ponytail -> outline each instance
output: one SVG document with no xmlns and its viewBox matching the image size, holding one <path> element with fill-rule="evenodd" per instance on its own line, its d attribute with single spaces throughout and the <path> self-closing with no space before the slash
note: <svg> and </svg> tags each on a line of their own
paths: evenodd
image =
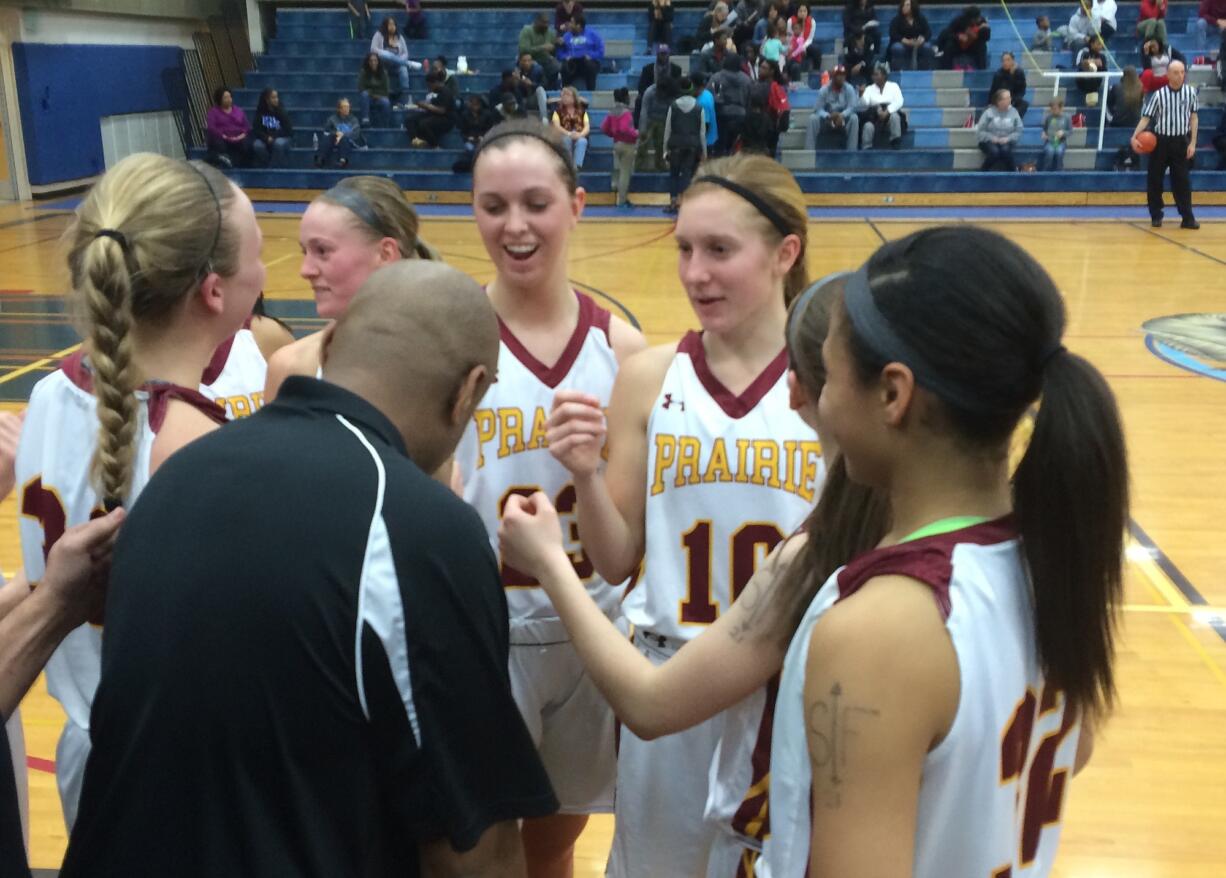
<svg viewBox="0 0 1226 878">
<path fill-rule="evenodd" d="M 104 236 L 95 238 L 83 251 L 79 292 L 88 311 L 90 360 L 94 373 L 94 391 L 99 428 L 97 443 L 91 463 L 91 480 L 101 488 L 101 495 L 107 508 L 122 504 L 130 489 L 138 423 L 138 405 L 132 363 L 132 280 L 120 242 Z"/>
<path fill-rule="evenodd" d="M 1116 691 L 1112 662 L 1122 591 L 1122 562 L 1128 517 L 1129 493 L 1125 444 L 1115 399 L 1100 372 L 1082 357 L 1064 351 L 1053 357 L 1044 370 L 1041 401 L 1030 442 L 1013 478 L 1013 505 L 1033 590 L 1036 638 L 1046 677 L 1064 692 L 1071 707 L 1087 715 L 1100 714 L 1112 705 Z"/>
</svg>

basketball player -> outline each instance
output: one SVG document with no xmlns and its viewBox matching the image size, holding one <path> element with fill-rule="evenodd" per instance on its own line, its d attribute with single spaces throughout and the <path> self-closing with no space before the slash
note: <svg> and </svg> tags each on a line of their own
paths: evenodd
<svg viewBox="0 0 1226 878">
<path fill-rule="evenodd" d="M 232 420 L 248 416 L 263 406 L 269 360 L 276 351 L 294 341 L 292 333 L 282 322 L 267 315 L 264 310 L 264 297 L 261 293 L 252 316 L 235 335 L 223 342 L 215 352 L 201 380 L 200 392 L 225 408 L 227 419 Z"/>
<path fill-rule="evenodd" d="M 34 387 L 24 422 L 16 465 L 22 551 L 27 578 L 34 583 L 41 577 L 47 552 L 65 530 L 117 506 L 131 506 L 155 469 L 176 450 L 225 420 L 219 408 L 197 391 L 202 373 L 220 342 L 234 334 L 250 314 L 266 277 L 260 257 L 261 235 L 248 197 L 210 166 L 139 153 L 120 162 L 105 174 L 80 206 L 66 235 L 74 293 L 87 320 L 88 355 L 74 354 Z M 57 780 L 68 828 L 73 824 L 89 742 L 89 714 L 100 671 L 101 628 L 87 624 L 70 633 L 47 665 L 48 688 L 68 717 L 56 751 Z"/>
<path fill-rule="evenodd" d="M 559 391 L 549 425 L 549 449 L 574 474 L 580 533 L 595 569 L 607 582 L 625 579 L 645 560 L 645 579 L 624 601 L 626 616 L 635 626 L 635 646 L 658 665 L 727 612 L 759 563 L 811 510 L 825 476 L 820 443 L 789 403 L 785 341 L 787 303 L 806 287 L 807 216 L 799 186 L 784 168 L 766 157 L 740 155 L 711 162 L 686 193 L 676 228 L 680 277 L 703 331 L 687 334 L 679 344 L 656 347 L 628 360 L 617 380 L 609 409 L 607 473 L 599 472 L 605 427 L 599 401 L 579 391 Z M 615 837 L 608 871 L 610 876 L 704 876 L 715 830 L 703 820 L 712 758 L 723 727 L 719 716 L 684 732 L 650 743 L 625 730 L 620 739 Z"/>
<path fill-rule="evenodd" d="M 1112 392 L 1093 365 L 1062 347 L 1066 311 L 1057 287 L 1035 260 L 1003 237 L 972 227 L 928 229 L 883 246 L 845 284 L 822 354 L 829 375 L 819 405 L 821 421 L 838 442 L 852 478 L 887 491 L 894 521 L 879 548 L 838 571 L 813 598 L 788 651 L 779 691 L 772 750 L 771 827 L 759 873 L 781 878 L 810 875 L 1047 876 L 1053 867 L 1067 782 L 1090 755 L 1086 724 L 1098 720 L 1114 698 L 1113 647 L 1128 506 L 1125 444 Z M 1015 426 L 1042 395 L 1031 441 L 1010 484 L 1007 449 Z M 802 564 L 795 581 L 817 584 Z M 988 279 L 975 268 L 986 263 L 999 267 Z"/>
<path fill-rule="evenodd" d="M 494 549 L 501 509 L 509 493 L 543 491 L 568 515 L 573 515 L 575 495 L 569 471 L 551 456 L 545 442 L 545 426 L 557 387 L 579 388 L 606 406 L 620 361 L 645 347 L 643 334 L 572 288 L 567 277 L 569 240 L 586 202 L 570 152 L 555 133 L 533 120 L 504 122 L 487 133 L 475 157 L 473 198 L 476 223 L 497 274 L 486 290 L 498 316 L 501 336 L 497 381 L 487 392 L 457 451 L 457 467 L 465 498 L 480 512 Z M 523 838 L 529 873 L 534 878 L 561 878 L 573 872 L 573 847 L 591 812 L 612 812 L 616 763 L 613 712 L 586 674 L 548 597 L 532 579 L 504 564 L 501 571 L 510 614 L 511 636 L 510 671 L 514 694 L 561 803 L 560 814 L 524 821 Z M 606 616 L 620 616 L 621 591 L 599 577 L 585 555 L 572 518 L 564 527 L 565 541 L 575 569 Z"/>
<path fill-rule="evenodd" d="M 394 181 L 381 177 L 359 176 L 346 178 L 310 203 L 300 223 L 299 243 L 304 256 L 299 274 L 311 284 L 319 316 L 333 321 L 343 313 L 360 287 L 374 270 L 395 260 L 413 258 L 436 259 L 436 255 L 418 236 L 418 216 Z M 290 375 L 317 376 L 320 364 L 321 330 L 280 348 L 269 360 L 264 400 L 271 403 L 284 379 Z"/>
<path fill-rule="evenodd" d="M 804 538 L 782 543 L 754 576 L 738 600 L 710 626 L 659 667 L 653 667 L 594 607 L 581 582 L 562 563 L 559 537 L 547 527 L 524 527 L 532 518 L 547 514 L 547 497 L 536 494 L 528 512 L 516 498 L 509 502 L 501 533 L 504 557 L 527 557 L 522 568 L 536 573 L 567 625 L 581 658 L 622 722 L 639 737 L 652 738 L 681 731 L 727 710 L 724 729 L 711 770 L 706 819 L 719 827 L 709 858 L 707 875 L 716 878 L 749 877 L 770 824 L 766 812 L 771 720 L 777 679 L 791 631 L 780 632 L 776 618 L 791 619 L 793 626 L 806 606 L 788 593 L 777 594 L 774 585 L 779 573 L 803 546 L 814 555 L 813 565 L 828 574 L 849 559 L 873 547 L 885 531 L 886 510 L 877 493 L 851 483 L 832 442 L 822 441 L 823 456 L 831 466 L 817 505 L 805 522 Z M 817 429 L 816 404 L 826 377 L 819 358 L 803 354 L 819 350 L 826 333 L 831 302 L 840 289 L 837 274 L 814 283 L 790 306 L 787 328 L 791 403 L 806 423 Z"/>
</svg>

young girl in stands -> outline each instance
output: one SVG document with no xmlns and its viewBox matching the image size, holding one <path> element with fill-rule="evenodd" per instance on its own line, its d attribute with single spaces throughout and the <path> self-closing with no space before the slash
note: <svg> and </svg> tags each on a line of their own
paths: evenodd
<svg viewBox="0 0 1226 878">
<path fill-rule="evenodd" d="M 635 627 L 635 645 L 653 664 L 661 663 L 729 611 L 761 559 L 805 518 L 820 491 L 824 473 L 818 438 L 790 406 L 785 345 L 786 304 L 806 286 L 807 217 L 800 189 L 785 168 L 762 156 L 740 155 L 708 163 L 685 194 L 676 229 L 681 281 L 703 331 L 688 333 L 679 344 L 656 347 L 626 362 L 609 403 L 607 472 L 600 472 L 606 425 L 599 401 L 577 389 L 558 392 L 549 427 L 549 449 L 574 474 L 581 535 L 592 563 L 606 581 L 622 581 L 645 561 L 645 581 L 629 593 L 624 610 Z M 624 729 L 620 739 L 616 832 L 608 873 L 613 876 L 704 875 L 715 829 L 704 821 L 710 765 L 724 724 L 721 716 L 681 733 L 651 742 Z"/>
<path fill-rule="evenodd" d="M 778 546 L 729 609 L 658 668 L 642 655 L 599 612 L 576 577 L 562 563 L 560 541 L 549 525 L 527 528 L 544 514 L 545 497 L 532 498 L 537 507 L 528 518 L 515 500 L 509 503 L 502 534 L 503 552 L 537 575 L 563 618 L 588 671 L 628 729 L 645 739 L 678 732 L 727 710 L 724 729 L 711 770 L 713 784 L 706 803 L 705 819 L 719 828 L 711 848 L 706 874 L 712 878 L 751 876 L 766 832 L 770 733 L 777 679 L 792 631 L 770 621 L 776 617 L 796 623 L 809 602 L 799 589 L 775 589 L 780 573 L 800 551 L 825 575 L 876 544 L 886 530 L 887 510 L 877 493 L 850 482 L 833 443 L 822 440 L 822 452 L 831 469 L 817 504 L 806 520 L 801 534 Z M 787 318 L 790 402 L 807 425 L 820 431 L 815 408 L 826 377 L 819 358 L 805 354 L 819 349 L 826 334 L 831 303 L 840 290 L 838 274 L 817 282 L 796 299 Z"/>
<path fill-rule="evenodd" d="M 1089 758 L 1092 728 L 1114 697 L 1113 652 L 1128 506 L 1127 458 L 1117 408 L 1108 385 L 1092 364 L 1063 348 L 1066 312 L 1058 288 L 1036 261 L 1013 243 L 981 228 L 929 229 L 886 244 L 846 282 L 821 354 L 828 376 L 819 403 L 819 420 L 838 443 L 852 479 L 887 493 L 893 521 L 878 549 L 847 565 L 817 590 L 822 573 L 801 558 L 788 572 L 814 595 L 788 650 L 777 702 L 771 758 L 771 831 L 763 858 L 770 878 L 828 875 L 905 874 L 928 878 L 956 875 L 1049 875 L 1055 855 L 1067 782 Z M 1041 397 L 1029 445 L 1010 480 L 1009 439 Z M 986 281 L 975 266 L 997 267 Z"/>
<path fill-rule="evenodd" d="M 628 192 L 634 170 L 636 147 L 639 135 L 630 107 L 628 88 L 622 87 L 614 90 L 615 106 L 601 123 L 601 131 L 614 141 L 614 183 L 617 196 L 616 205 L 620 208 L 629 207 Z"/>
<path fill-rule="evenodd" d="M 545 441 L 545 426 L 557 387 L 577 387 L 605 406 L 621 361 L 646 346 L 641 333 L 573 288 L 567 276 L 569 241 L 581 215 L 586 197 L 562 135 L 531 120 L 514 120 L 492 128 L 475 154 L 473 198 L 476 223 L 496 273 L 487 291 L 499 317 L 502 339 L 497 382 L 490 388 L 455 454 L 463 495 L 481 514 L 494 547 L 501 511 L 509 493 L 544 490 L 568 516 L 574 514 L 575 492 L 569 471 L 552 457 Z M 532 579 L 504 564 L 502 572 L 510 615 L 510 674 L 515 698 L 538 747 L 562 806 L 559 815 L 524 821 L 523 838 L 531 878 L 559 878 L 573 874 L 573 846 L 591 813 L 612 811 L 615 773 L 614 719 L 610 709 L 585 673 L 548 598 Z M 571 565 L 606 615 L 620 617 L 621 579 L 604 581 L 593 571 L 572 519 L 556 533 L 565 539 Z"/>
<path fill-rule="evenodd" d="M 67 234 L 74 298 L 83 317 L 87 353 L 74 354 L 35 386 L 25 418 L 16 465 L 23 565 L 31 583 L 42 575 L 46 554 L 65 530 L 117 505 L 131 506 L 157 467 L 179 448 L 225 421 L 221 410 L 197 391 L 202 374 L 218 346 L 235 333 L 251 313 L 266 277 L 260 257 L 261 234 L 249 199 L 212 167 L 140 153 L 122 160 L 104 175 L 78 209 Z M 48 688 L 68 716 L 56 753 L 56 774 L 66 822 L 72 828 L 89 748 L 89 714 L 100 671 L 101 627 L 88 624 L 69 634 L 47 665 Z"/>
<path fill-rule="evenodd" d="M 308 207 L 300 224 L 299 243 L 304 255 L 300 275 L 312 285 L 318 316 L 331 320 L 340 316 L 365 280 L 380 266 L 403 258 L 438 258 L 419 237 L 419 218 L 397 185 L 389 179 L 367 176 L 349 177 L 315 199 Z M 271 403 L 284 379 L 291 375 L 316 375 L 319 369 L 322 332 L 316 332 L 282 348 L 269 360 L 265 400 Z"/>
</svg>

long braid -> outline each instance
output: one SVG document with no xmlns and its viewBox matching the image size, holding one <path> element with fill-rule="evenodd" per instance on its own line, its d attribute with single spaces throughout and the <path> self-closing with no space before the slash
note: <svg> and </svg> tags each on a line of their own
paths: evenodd
<svg viewBox="0 0 1226 878">
<path fill-rule="evenodd" d="M 122 503 L 130 488 L 139 414 L 134 371 L 132 367 L 132 280 L 120 244 L 110 238 L 98 237 L 82 252 L 81 295 L 89 317 L 90 360 L 94 373 L 94 388 L 100 425 L 97 444 L 91 465 L 91 474 L 108 506 Z"/>
</svg>

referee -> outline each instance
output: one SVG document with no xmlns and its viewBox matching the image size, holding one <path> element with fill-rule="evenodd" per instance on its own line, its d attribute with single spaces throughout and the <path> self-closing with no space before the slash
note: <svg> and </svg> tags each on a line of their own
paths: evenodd
<svg viewBox="0 0 1226 878">
<path fill-rule="evenodd" d="M 1147 197 L 1152 227 L 1160 228 L 1163 220 L 1163 176 L 1170 167 L 1171 187 L 1177 208 L 1182 218 L 1181 229 L 1198 229 L 1199 225 L 1192 213 L 1189 167 L 1195 153 L 1198 128 L 1198 102 L 1195 90 L 1186 84 L 1186 67 L 1181 61 L 1172 61 L 1168 68 L 1168 84 L 1151 94 L 1144 105 L 1143 114 L 1131 139 L 1133 152 L 1143 152 L 1136 137 L 1149 126 L 1152 119 L 1157 143 L 1149 159 L 1147 183 Z"/>
</svg>

